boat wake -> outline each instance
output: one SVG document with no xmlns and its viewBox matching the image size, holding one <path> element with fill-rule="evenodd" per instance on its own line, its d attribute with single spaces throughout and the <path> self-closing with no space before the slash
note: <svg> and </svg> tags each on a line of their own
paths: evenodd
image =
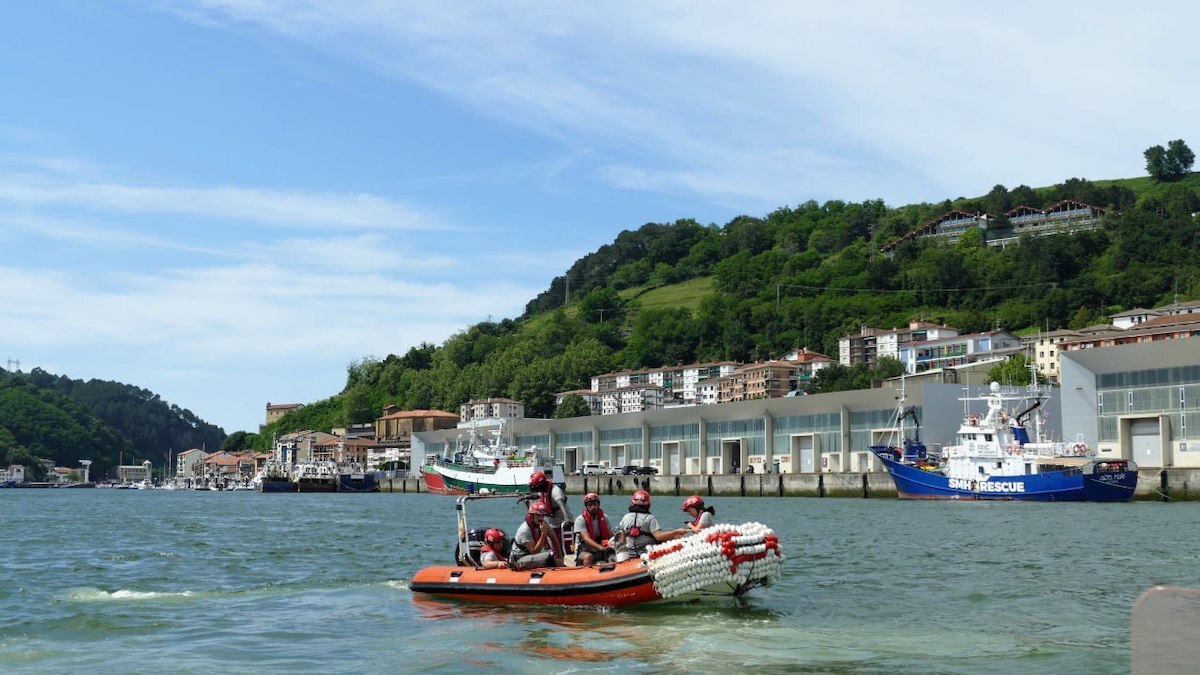
<svg viewBox="0 0 1200 675">
<path fill-rule="evenodd" d="M 92 587 L 79 587 L 67 592 L 66 599 L 75 602 L 92 602 L 157 600 L 190 599 L 199 596 L 195 591 L 167 592 L 141 591 L 122 589 L 114 591 L 107 591 L 103 589 Z"/>
</svg>

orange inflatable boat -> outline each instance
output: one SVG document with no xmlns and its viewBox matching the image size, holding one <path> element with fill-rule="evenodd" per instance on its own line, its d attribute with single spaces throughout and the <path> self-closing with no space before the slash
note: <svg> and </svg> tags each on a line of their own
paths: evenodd
<svg viewBox="0 0 1200 675">
<path fill-rule="evenodd" d="M 409 585 L 412 592 L 451 597 L 478 602 L 577 606 L 616 607 L 663 600 L 684 600 L 716 596 L 739 596 L 756 587 L 772 583 L 781 572 L 784 557 L 775 533 L 760 523 L 714 525 L 691 536 L 648 547 L 646 555 L 615 563 L 520 570 L 504 568 L 484 569 L 479 563 L 485 528 L 468 529 L 466 519 L 466 505 L 469 500 L 495 498 L 530 498 L 524 495 L 467 495 L 457 500 L 459 534 L 454 557 L 457 565 L 430 566 L 417 571 Z"/>
<path fill-rule="evenodd" d="M 658 600 L 659 596 L 645 562 L 638 557 L 624 562 L 601 564 L 585 567 L 546 568 L 520 571 L 458 566 L 441 566 L 427 567 L 417 572 L 410 584 L 411 591 L 454 597 L 480 602 L 549 604 L 554 605 L 615 607 Z"/>
</svg>

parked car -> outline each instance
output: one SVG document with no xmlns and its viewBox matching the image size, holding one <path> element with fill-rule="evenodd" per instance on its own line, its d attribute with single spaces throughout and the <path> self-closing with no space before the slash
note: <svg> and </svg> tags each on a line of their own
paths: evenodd
<svg viewBox="0 0 1200 675">
<path fill-rule="evenodd" d="M 634 475 L 639 467 L 635 465 L 626 465 L 619 468 L 618 472 L 622 475 Z"/>
<path fill-rule="evenodd" d="M 658 469 L 654 467 L 645 466 L 643 467 L 637 467 L 636 473 L 640 475 L 654 475 L 658 473 Z"/>
<path fill-rule="evenodd" d="M 576 475 L 584 476 L 585 475 L 599 475 L 608 473 L 611 471 L 609 468 L 597 463 L 585 463 L 576 471 Z"/>
<path fill-rule="evenodd" d="M 620 473 L 623 475 L 650 475 L 657 474 L 658 470 L 654 467 L 631 465 L 626 465 L 620 468 Z"/>
</svg>

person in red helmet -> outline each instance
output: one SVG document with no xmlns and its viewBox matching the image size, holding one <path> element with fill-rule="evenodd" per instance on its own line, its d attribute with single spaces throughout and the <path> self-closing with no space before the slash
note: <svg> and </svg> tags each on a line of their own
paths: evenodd
<svg viewBox="0 0 1200 675">
<path fill-rule="evenodd" d="M 598 562 L 609 562 L 615 559 L 616 553 L 610 545 L 613 533 L 606 515 L 600 507 L 600 498 L 597 493 L 591 492 L 583 496 L 584 512 L 574 520 L 574 530 L 576 538 L 576 565 L 585 566 Z"/>
<path fill-rule="evenodd" d="M 562 535 L 564 526 L 569 527 L 573 524 L 574 520 L 567 503 L 567 498 L 561 487 L 553 484 L 543 471 L 538 470 L 533 473 L 528 481 L 530 489 L 538 496 L 538 500 L 547 507 L 546 521 L 553 531 L 555 535 L 551 543 L 557 564 L 562 565 L 566 553 Z"/>
<path fill-rule="evenodd" d="M 692 516 L 693 520 L 688 524 L 688 528 L 693 532 L 697 532 L 714 524 L 715 507 L 705 507 L 703 498 L 698 495 L 693 495 L 684 500 L 682 510 Z"/>
<path fill-rule="evenodd" d="M 481 549 L 481 566 L 488 569 L 509 567 L 508 560 L 507 541 L 506 534 L 500 528 L 491 528 L 486 531 L 484 537 L 484 543 Z"/>
<path fill-rule="evenodd" d="M 682 536 L 689 531 L 685 528 L 663 531 L 656 518 L 650 511 L 650 494 L 645 490 L 639 489 L 633 493 L 629 509 L 620 522 L 617 528 L 625 534 L 628 556 L 636 556 L 644 554 L 648 545 L 668 541 Z"/>
<path fill-rule="evenodd" d="M 528 511 L 524 520 L 517 530 L 513 538 L 513 551 L 508 564 L 512 569 L 521 570 L 554 566 L 554 556 L 551 544 L 553 533 L 546 521 L 548 510 L 542 502 L 534 501 L 529 504 Z"/>
</svg>

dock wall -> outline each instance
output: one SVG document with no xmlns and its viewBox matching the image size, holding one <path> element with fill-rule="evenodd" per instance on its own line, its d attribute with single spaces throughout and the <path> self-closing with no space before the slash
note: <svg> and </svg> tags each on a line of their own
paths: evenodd
<svg viewBox="0 0 1200 675">
<path fill-rule="evenodd" d="M 896 498 L 896 490 L 890 475 L 885 472 L 863 473 L 771 474 L 652 476 L 569 476 L 566 480 L 567 494 L 578 495 L 593 491 L 603 495 L 628 495 L 640 488 L 648 489 L 652 494 L 685 497 L 692 494 L 707 496 Z M 1156 501 L 1200 501 L 1200 469 L 1147 469 L 1140 471 L 1134 499 Z M 382 480 L 383 492 L 422 493 L 426 491 L 423 481 L 418 478 Z"/>
</svg>

